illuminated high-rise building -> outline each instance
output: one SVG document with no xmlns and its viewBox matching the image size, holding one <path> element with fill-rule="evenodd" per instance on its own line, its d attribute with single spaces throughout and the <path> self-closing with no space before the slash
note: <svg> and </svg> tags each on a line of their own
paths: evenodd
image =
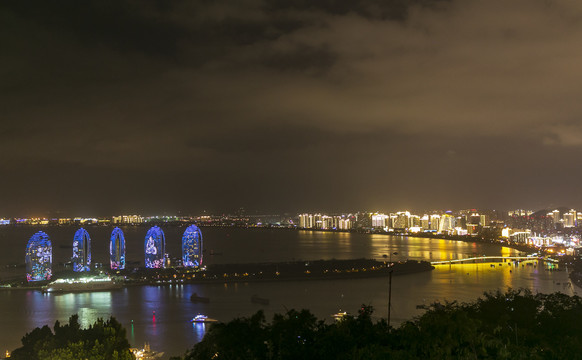
<svg viewBox="0 0 582 360">
<path fill-rule="evenodd" d="M 397 229 L 405 229 L 409 227 L 410 227 L 410 212 L 406 211 L 404 212 L 398 212 L 396 213 L 397 217 L 394 224 L 394 228 Z"/>
<path fill-rule="evenodd" d="M 468 217 L 467 215 L 467 219 L 466 223 L 468 224 L 475 225 L 479 225 L 481 220 L 481 215 L 480 217 L 479 213 L 471 213 Z"/>
<path fill-rule="evenodd" d="M 320 214 L 314 214 L 313 217 L 314 228 L 318 229 L 322 229 L 323 228 L 322 215 Z"/>
<path fill-rule="evenodd" d="M 158 226 L 154 226 L 149 229 L 146 235 L 144 244 L 145 262 L 145 268 L 164 268 L 165 242 L 165 237 L 163 232 Z"/>
<path fill-rule="evenodd" d="M 73 253 L 72 258 L 73 266 L 73 270 L 77 272 L 88 271 L 90 270 L 91 258 L 91 241 L 90 237 L 88 233 L 85 229 L 81 228 L 75 232 L 73 243 Z"/>
<path fill-rule="evenodd" d="M 321 229 L 332 229 L 333 227 L 333 218 L 329 216 L 325 215 L 324 214 L 321 218 Z"/>
<path fill-rule="evenodd" d="M 443 234 L 447 233 L 451 233 L 455 230 L 456 219 L 453 215 L 449 214 L 443 214 L 440 219 L 438 232 Z"/>
<path fill-rule="evenodd" d="M 353 228 L 353 222 L 348 218 L 343 218 L 339 220 L 338 228 L 342 230 L 348 230 Z"/>
<path fill-rule="evenodd" d="M 409 222 L 409 227 L 420 227 L 421 225 L 421 221 L 420 216 L 416 215 L 410 215 Z"/>
<path fill-rule="evenodd" d="M 393 229 L 395 228 L 397 223 L 398 215 L 394 213 L 391 213 L 388 222 L 388 227 Z"/>
<path fill-rule="evenodd" d="M 385 228 L 387 225 L 387 221 L 389 218 L 389 216 L 381 213 L 376 213 L 371 215 L 372 227 L 375 228 Z"/>
<path fill-rule="evenodd" d="M 26 265 L 27 279 L 28 282 L 49 280 L 52 275 L 52 244 L 47 234 L 43 232 L 39 231 L 30 238 L 27 244 L 26 249 L 25 261 Z"/>
<path fill-rule="evenodd" d="M 573 209 L 568 212 L 564 214 L 563 219 L 564 227 L 575 227 L 577 224 L 577 211 Z"/>
<path fill-rule="evenodd" d="M 182 263 L 184 267 L 199 267 L 202 263 L 202 247 L 203 243 L 201 230 L 195 225 L 190 225 L 185 231 L 182 238 Z"/>
<path fill-rule="evenodd" d="M 560 212 L 559 210 L 555 210 L 547 214 L 548 217 L 552 219 L 553 223 L 556 224 L 560 223 L 561 218 L 560 216 Z"/>
<path fill-rule="evenodd" d="M 355 215 L 355 227 L 358 228 L 364 229 L 368 229 L 372 227 L 371 214 L 369 213 L 358 213 L 356 214 Z"/>
<path fill-rule="evenodd" d="M 423 230 L 427 230 L 430 229 L 430 219 L 428 215 L 426 213 L 420 220 L 420 225 Z"/>
<path fill-rule="evenodd" d="M 125 269 L 125 240 L 123 232 L 119 227 L 115 227 L 112 232 L 110 240 L 110 266 L 112 270 L 121 270 Z"/>
<path fill-rule="evenodd" d="M 303 214 L 300 214 L 299 217 L 299 227 L 307 229 L 313 228 L 314 226 L 314 219 L 312 214 L 308 214 L 307 213 Z"/>
<path fill-rule="evenodd" d="M 430 214 L 430 230 L 433 230 L 438 231 L 439 229 L 440 222 L 441 216 L 436 214 L 432 214 L 431 216 Z"/>
</svg>

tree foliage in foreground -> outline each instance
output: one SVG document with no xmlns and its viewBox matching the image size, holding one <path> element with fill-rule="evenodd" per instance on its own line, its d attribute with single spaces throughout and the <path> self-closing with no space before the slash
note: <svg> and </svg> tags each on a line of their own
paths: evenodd
<svg viewBox="0 0 582 360">
<path fill-rule="evenodd" d="M 283 315 L 275 315 L 271 323 L 267 323 L 261 311 L 250 317 L 213 325 L 202 340 L 181 358 L 173 358 L 187 360 L 210 359 L 294 359 L 352 359 L 356 360 L 373 359 L 571 359 L 582 358 L 582 298 L 559 293 L 549 294 L 533 294 L 528 290 L 510 290 L 505 293 L 497 292 L 485 293 L 483 297 L 471 303 L 435 303 L 428 307 L 425 314 L 396 328 L 389 328 L 384 320 L 372 321 L 372 307 L 362 306 L 358 315 L 333 324 L 327 324 L 306 310 L 298 311 L 292 310 Z"/>
<path fill-rule="evenodd" d="M 22 338 L 22 347 L 13 351 L 10 359 L 19 360 L 76 360 L 80 359 L 95 360 L 131 360 L 136 359 L 130 351 L 130 346 L 127 340 L 125 330 L 119 322 L 113 317 L 106 321 L 98 319 L 96 323 L 86 329 L 82 329 L 78 321 L 78 315 L 72 315 L 68 324 L 62 325 L 57 320 L 54 326 L 54 332 L 47 326 L 35 329 Z"/>
</svg>

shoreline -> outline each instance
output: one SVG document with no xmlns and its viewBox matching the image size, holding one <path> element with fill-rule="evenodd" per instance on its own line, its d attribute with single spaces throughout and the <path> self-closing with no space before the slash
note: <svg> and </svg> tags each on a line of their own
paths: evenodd
<svg viewBox="0 0 582 360">
<path fill-rule="evenodd" d="M 427 233 L 414 233 L 410 234 L 406 233 L 375 231 L 342 230 L 311 229 L 303 228 L 296 228 L 296 230 L 301 231 L 323 232 L 338 233 L 350 233 L 374 235 L 395 236 L 406 238 L 410 237 L 432 239 L 438 239 L 456 241 L 460 241 L 468 243 L 476 243 L 498 245 L 504 247 L 512 248 L 512 249 L 524 252 L 532 252 L 536 250 L 535 248 L 524 244 L 519 244 L 506 241 L 500 241 L 496 239 L 466 235 L 465 236 L 459 235 L 447 235 Z"/>
<path fill-rule="evenodd" d="M 279 227 L 219 226 L 223 228 L 254 229 L 261 230 L 292 231 L 344 233 L 371 235 L 397 236 L 403 238 L 413 237 L 424 239 L 438 239 L 454 241 L 462 241 L 466 243 L 470 243 L 487 244 L 510 248 L 523 253 L 529 254 L 533 253 L 536 249 L 525 245 L 502 241 L 490 238 L 467 236 L 457 236 L 437 235 L 430 233 L 424 233 L 410 234 L 378 231 L 338 230 L 312 229 L 306 229 L 294 227 Z M 342 274 L 317 274 L 286 276 L 266 277 L 250 276 L 246 276 L 239 278 L 236 276 L 219 277 L 219 274 L 208 273 L 206 278 L 175 279 L 184 281 L 172 283 L 209 283 L 250 282 L 293 280 L 307 280 L 350 279 L 355 278 L 388 276 L 388 274 L 383 274 L 381 270 L 377 272 Z M 143 276 L 150 277 L 142 282 L 136 279 L 139 285 L 159 285 L 164 284 L 164 280 L 172 280 L 168 278 L 162 279 L 158 278 L 152 279 L 157 274 L 151 273 L 151 269 L 145 269 L 137 271 Z M 41 285 L 33 286 L 19 285 L 10 287 L 0 286 L 0 290 L 27 289 L 31 289 L 36 290 L 41 288 Z M 214 264 L 210 266 L 222 266 L 235 267 L 239 265 L 235 264 Z M 248 270 L 224 271 L 234 273 L 249 273 L 253 272 Z M 9 279 L 5 279 L 7 283 L 15 283 L 16 277 Z M 201 227 L 219 227 L 217 226 L 207 226 L 201 225 Z M 335 261 L 333 260 L 316 260 L 319 261 Z M 107 272 L 110 270 L 102 269 L 103 271 Z M 130 286 L 134 286 L 134 284 L 126 284 Z M 284 261 L 278 264 L 285 264 Z M 253 264 L 244 264 L 251 266 Z M 384 262 L 388 259 L 384 258 Z M 131 275 L 128 271 L 127 275 Z"/>
<path fill-rule="evenodd" d="M 219 264 L 212 266 L 207 271 L 187 272 L 190 270 L 165 269 L 161 270 L 143 269 L 136 273 L 130 273 L 120 276 L 129 276 L 123 282 L 123 287 L 144 286 L 162 286 L 186 284 L 216 284 L 258 282 L 333 280 L 342 280 L 372 278 L 403 275 L 432 271 L 435 267 L 428 262 L 411 260 L 389 264 L 372 259 L 351 259 L 349 260 L 326 260 L 262 263 L 232 264 Z M 41 284 L 29 286 L 25 284 L 20 286 L 0 287 L 0 291 L 5 290 L 42 290 L 42 287 L 51 281 L 46 281 Z M 143 279 L 145 273 L 149 278 Z M 57 274 L 52 281 L 58 278 Z M 119 275 L 109 275 L 114 277 Z"/>
</svg>

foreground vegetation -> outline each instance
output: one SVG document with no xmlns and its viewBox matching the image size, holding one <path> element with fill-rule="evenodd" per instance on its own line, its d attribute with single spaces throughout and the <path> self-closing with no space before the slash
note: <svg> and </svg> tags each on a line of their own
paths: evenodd
<svg viewBox="0 0 582 360">
<path fill-rule="evenodd" d="M 533 294 L 527 290 L 510 290 L 506 293 L 498 292 L 486 293 L 482 298 L 470 303 L 436 303 L 427 307 L 425 314 L 396 328 L 389 327 L 385 320 L 373 321 L 371 306 L 362 306 L 357 315 L 332 324 L 317 318 L 307 310 L 291 310 L 284 314 L 276 314 L 269 324 L 261 311 L 250 317 L 212 325 L 201 342 L 197 344 L 183 356 L 171 360 L 225 359 L 258 360 L 336 359 L 371 360 L 380 359 L 582 359 L 582 297 L 559 294 Z M 106 321 L 100 319 L 88 329 L 81 329 L 77 315 L 73 315 L 65 326 L 56 321 L 53 332 L 48 326 L 35 329 L 22 338 L 22 347 L 13 351 L 11 360 L 71 360 L 75 359 L 102 360 L 133 360 L 124 328 L 113 318 Z"/>
<path fill-rule="evenodd" d="M 126 337 L 125 329 L 112 317 L 106 321 L 100 319 L 87 329 L 82 329 L 78 321 L 78 315 L 72 315 L 68 324 L 62 325 L 57 321 L 54 326 L 54 332 L 47 326 L 35 329 L 22 338 L 22 347 L 13 351 L 10 359 L 19 360 L 77 360 L 81 359 L 94 360 L 131 360 L 136 359 L 130 351 L 130 345 Z"/>
<path fill-rule="evenodd" d="M 263 313 L 259 312 L 252 316 L 213 325 L 204 338 L 182 357 L 172 360 L 223 359 L 436 359 L 569 359 L 582 358 L 582 299 L 577 296 L 572 297 L 559 293 L 549 294 L 534 294 L 526 290 L 510 290 L 505 293 L 500 292 L 488 293 L 473 303 L 458 303 L 434 304 L 428 307 L 425 314 L 396 328 L 390 328 L 385 320 L 373 321 L 371 317 L 373 308 L 363 305 L 357 316 L 347 318 L 334 324 L 327 324 L 306 310 L 298 311 L 292 310 L 283 315 L 275 315 L 271 323 L 267 323 Z"/>
</svg>

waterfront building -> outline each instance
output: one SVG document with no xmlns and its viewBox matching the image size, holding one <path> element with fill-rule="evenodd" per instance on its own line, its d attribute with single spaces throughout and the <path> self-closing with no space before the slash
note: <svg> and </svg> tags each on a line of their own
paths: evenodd
<svg viewBox="0 0 582 360">
<path fill-rule="evenodd" d="M 337 215 L 332 217 L 332 228 L 335 229 L 339 229 L 339 223 L 342 218 L 342 216 L 337 216 Z"/>
<path fill-rule="evenodd" d="M 441 216 L 437 214 L 434 214 L 430 216 L 430 230 L 438 231 L 439 229 L 439 227 Z"/>
<path fill-rule="evenodd" d="M 513 230 L 510 235 L 510 240 L 511 240 L 517 243 L 523 244 L 527 244 L 529 241 L 531 237 L 531 230 L 527 229 L 513 229 Z"/>
<path fill-rule="evenodd" d="M 406 211 L 402 212 L 397 212 L 395 222 L 393 227 L 396 229 L 405 229 L 409 227 L 410 227 L 410 212 Z"/>
<path fill-rule="evenodd" d="M 475 225 L 479 225 L 481 220 L 481 215 L 478 213 L 471 213 L 467 220 L 467 224 Z"/>
<path fill-rule="evenodd" d="M 466 230 L 468 235 L 477 235 L 479 232 L 480 226 L 477 224 L 467 224 L 467 226 Z"/>
<path fill-rule="evenodd" d="M 314 215 L 305 213 L 299 215 L 299 227 L 302 228 L 309 229 L 314 227 L 314 221 L 313 216 Z"/>
<path fill-rule="evenodd" d="M 355 226 L 358 228 L 364 229 L 368 229 L 372 227 L 371 214 L 369 213 L 362 213 L 360 212 L 356 214 L 355 219 Z"/>
<path fill-rule="evenodd" d="M 468 230 L 461 227 L 455 227 L 452 233 L 455 235 L 464 236 L 468 235 Z"/>
<path fill-rule="evenodd" d="M 112 232 L 110 240 L 110 268 L 113 270 L 121 270 L 125 269 L 125 240 L 123 231 L 119 227 L 115 227 Z"/>
<path fill-rule="evenodd" d="M 353 222 L 348 218 L 343 218 L 339 220 L 339 224 L 338 228 L 341 230 L 349 230 L 353 228 Z"/>
<path fill-rule="evenodd" d="M 395 227 L 396 222 L 397 224 L 398 215 L 397 215 L 394 213 L 390 213 L 390 218 L 389 216 L 388 224 L 387 224 L 389 228 L 394 229 Z"/>
<path fill-rule="evenodd" d="M 90 237 L 88 233 L 85 229 L 81 228 L 75 232 L 73 243 L 73 253 L 72 258 L 73 266 L 73 270 L 77 272 L 88 271 L 90 270 L 91 258 L 91 241 Z"/>
<path fill-rule="evenodd" d="M 52 273 L 52 245 L 48 235 L 40 230 L 30 238 L 27 244 L 25 257 L 27 282 L 50 280 Z"/>
<path fill-rule="evenodd" d="M 321 229 L 332 229 L 333 227 L 333 218 L 329 216 L 325 215 L 324 214 L 321 218 Z"/>
<path fill-rule="evenodd" d="M 409 224 L 409 228 L 416 227 L 418 228 L 421 227 L 421 221 L 420 216 L 416 215 L 410 215 Z"/>
<path fill-rule="evenodd" d="M 118 216 L 113 216 L 112 219 L 112 223 L 115 224 L 140 224 L 144 222 L 144 217 L 139 215 L 120 215 Z"/>
<path fill-rule="evenodd" d="M 430 228 L 430 220 L 429 215 L 425 214 L 420 220 L 421 224 L 422 225 L 420 225 L 423 230 L 429 230 Z"/>
<path fill-rule="evenodd" d="M 381 213 L 376 213 L 371 215 L 371 220 L 373 229 L 374 228 L 385 228 L 387 225 L 387 219 L 389 219 L 389 216 Z"/>
<path fill-rule="evenodd" d="M 443 214 L 440 219 L 438 232 L 444 234 L 448 234 L 453 232 L 455 228 L 456 222 L 456 220 L 454 216 L 450 214 Z"/>
<path fill-rule="evenodd" d="M 149 229 L 146 235 L 144 244 L 145 262 L 145 268 L 164 268 L 165 238 L 163 231 L 157 226 L 154 226 Z"/>
<path fill-rule="evenodd" d="M 202 246 L 203 246 L 201 230 L 195 225 L 190 225 L 185 231 L 182 238 L 182 263 L 184 267 L 199 267 L 202 263 Z"/>
</svg>

